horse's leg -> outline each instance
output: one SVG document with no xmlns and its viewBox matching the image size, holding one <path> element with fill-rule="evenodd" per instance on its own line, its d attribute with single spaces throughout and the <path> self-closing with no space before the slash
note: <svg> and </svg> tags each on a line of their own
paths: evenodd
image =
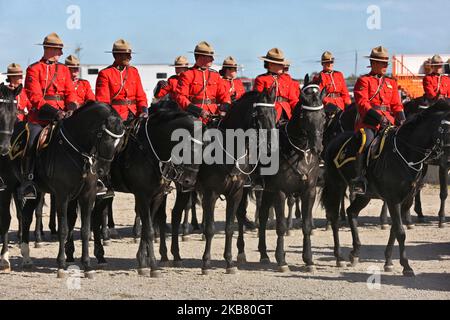
<svg viewBox="0 0 450 320">
<path fill-rule="evenodd" d="M 261 191 L 256 191 L 255 194 L 256 205 L 255 214 L 255 223 L 258 227 L 259 225 L 260 211 L 262 199 L 263 192 Z"/>
<path fill-rule="evenodd" d="M 58 232 L 56 226 L 56 215 L 57 217 L 56 208 L 55 197 L 52 193 L 50 196 L 50 214 L 49 227 L 51 234 L 51 239 L 53 240 L 57 240 L 58 238 Z"/>
<path fill-rule="evenodd" d="M 347 222 L 346 218 L 345 201 L 345 188 L 344 191 L 341 196 L 339 205 L 338 209 L 338 213 L 340 218 L 340 222 L 341 224 L 345 224 Z M 326 231 L 330 230 L 331 227 L 332 229 L 332 222 L 331 220 L 327 218 L 326 226 L 325 229 Z M 332 218 L 331 215 L 330 218 Z"/>
<path fill-rule="evenodd" d="M 191 218 L 191 224 L 193 227 L 193 233 L 197 233 L 201 231 L 200 228 L 200 224 L 199 226 L 198 219 L 196 210 L 197 196 L 197 192 L 195 191 L 194 190 L 191 194 L 191 201 L 190 199 L 191 207 L 191 213 L 192 211 Z"/>
<path fill-rule="evenodd" d="M 340 245 L 339 234 L 340 222 L 339 224 L 340 210 L 343 204 L 342 200 L 345 195 L 346 186 L 337 183 L 333 189 L 332 193 L 327 194 L 328 198 L 326 200 L 326 217 L 328 222 L 329 222 L 333 232 L 334 248 L 334 255 L 336 259 L 336 267 L 342 267 L 346 266 L 345 260 L 342 254 Z"/>
<path fill-rule="evenodd" d="M 157 210 L 155 218 L 156 221 L 159 226 L 160 233 L 159 235 L 160 239 L 160 243 L 159 250 L 161 258 L 160 263 L 161 266 L 168 266 L 169 261 L 167 251 L 168 253 L 166 242 L 166 226 L 167 216 L 166 211 L 167 199 L 167 195 L 164 195 L 162 201 Z"/>
<path fill-rule="evenodd" d="M 269 214 L 269 209 L 273 202 L 274 197 L 273 193 L 267 191 L 263 191 L 264 196 L 261 197 L 261 203 L 259 211 L 259 234 L 258 249 L 260 253 L 260 262 L 266 264 L 271 262 L 267 254 L 266 237 L 266 231 Z"/>
<path fill-rule="evenodd" d="M 113 199 L 114 198 L 108 198 L 106 199 L 105 200 L 105 205 L 102 211 L 102 221 L 101 232 L 104 246 L 108 246 L 111 244 L 111 240 L 108 228 L 108 218 L 109 212 L 108 207 L 109 209 L 109 203 L 112 203 Z"/>
<path fill-rule="evenodd" d="M 154 253 L 154 248 L 153 244 L 154 240 L 154 234 L 153 223 L 151 214 L 150 209 L 150 202 L 146 194 L 140 194 L 135 196 L 136 204 L 136 208 L 141 220 L 142 224 L 142 232 L 139 247 L 137 254 L 138 267 L 138 271 L 139 275 L 148 275 L 148 271 L 147 267 L 150 266 L 150 276 L 155 277 L 159 276 L 160 273 L 158 269 L 156 259 Z"/>
<path fill-rule="evenodd" d="M 33 218 L 34 211 L 37 204 L 37 200 L 27 200 L 24 207 L 22 209 L 22 233 L 21 250 L 21 254 L 23 258 L 22 263 L 22 268 L 27 269 L 32 267 L 33 263 L 30 257 L 29 239 L 30 233 L 30 228 Z"/>
<path fill-rule="evenodd" d="M 274 205 L 274 209 L 276 216 L 276 223 L 277 243 L 275 252 L 275 256 L 278 266 L 278 270 L 281 272 L 286 272 L 290 270 L 285 260 L 284 239 L 287 227 L 286 224 L 285 209 L 286 197 L 283 192 L 279 191 L 280 192 L 275 192 L 274 197 L 274 201 L 271 203 Z"/>
<path fill-rule="evenodd" d="M 67 215 L 68 203 L 68 198 L 58 197 L 55 196 L 56 209 L 57 211 L 58 227 L 59 249 L 57 259 L 58 268 L 57 277 L 59 278 L 63 278 L 67 276 L 65 256 L 65 244 L 67 240 L 68 234 L 68 219 Z"/>
<path fill-rule="evenodd" d="M 225 241 L 224 258 L 226 262 L 226 274 L 232 274 L 236 273 L 236 268 L 233 263 L 232 248 L 233 228 L 233 224 L 235 219 L 235 215 L 239 205 L 242 201 L 243 189 L 241 188 L 233 194 L 228 196 L 226 200 L 226 210 L 225 233 Z"/>
<path fill-rule="evenodd" d="M 302 258 L 306 265 L 307 271 L 314 271 L 314 264 L 312 255 L 311 242 L 311 235 L 313 226 L 312 223 L 313 219 L 312 212 L 316 196 L 316 188 L 314 184 L 312 184 L 303 192 L 301 196 L 302 204 L 302 220 L 303 242 L 303 251 Z"/>
<path fill-rule="evenodd" d="M 440 192 L 440 200 L 441 200 L 439 212 L 439 228 L 443 228 L 445 223 L 445 204 L 448 194 L 448 169 L 446 165 L 446 158 L 445 161 L 441 159 L 441 162 L 439 166 L 439 170 Z"/>
<path fill-rule="evenodd" d="M 204 254 L 203 253 L 202 274 L 207 275 L 211 269 L 211 246 L 213 237 L 215 232 L 214 219 L 214 212 L 215 204 L 219 195 L 218 195 L 212 191 L 208 190 L 203 193 L 202 205 L 203 209 L 203 232 L 206 240 Z"/>
<path fill-rule="evenodd" d="M 247 262 L 246 257 L 245 250 L 244 231 L 244 227 L 245 211 L 244 211 L 238 209 L 236 213 L 237 220 L 238 224 L 238 230 L 237 247 L 238 251 L 237 260 L 238 264 L 242 264 Z"/>
<path fill-rule="evenodd" d="M 86 278 L 92 278 L 95 273 L 90 264 L 89 247 L 89 241 L 91 230 L 91 215 L 95 200 L 96 196 L 96 180 L 91 186 L 83 195 L 79 197 L 80 210 L 81 216 L 81 229 L 82 251 L 81 261 L 82 263 Z M 76 210 L 76 204 L 75 207 Z"/>
<path fill-rule="evenodd" d="M 135 242 L 138 242 L 138 240 L 141 236 L 142 229 L 141 222 L 140 214 L 136 203 L 135 205 L 135 218 L 133 227 L 132 231 Z"/>
<path fill-rule="evenodd" d="M 293 212 L 293 208 L 295 204 L 295 198 L 293 195 L 289 195 L 287 198 L 288 213 L 287 224 L 286 236 L 290 236 L 291 235 L 291 231 L 293 228 L 293 218 L 292 216 Z"/>
<path fill-rule="evenodd" d="M 417 214 L 418 218 L 418 223 L 424 223 L 425 221 L 425 217 L 423 214 L 421 200 L 421 190 L 418 190 L 415 196 L 414 206 L 414 210 Z"/>
<path fill-rule="evenodd" d="M 359 213 L 363 208 L 367 206 L 370 201 L 370 198 L 365 197 L 361 195 L 356 195 L 355 200 L 351 204 L 347 210 L 347 213 L 351 230 L 353 242 L 353 249 L 350 253 L 349 258 L 352 265 L 356 265 L 359 261 L 359 254 L 361 243 L 359 237 L 358 228 L 358 224 L 357 220 Z"/>
<path fill-rule="evenodd" d="M 35 212 L 36 220 L 35 225 L 35 229 L 34 233 L 35 237 L 35 248 L 39 248 L 42 246 L 43 228 L 42 220 L 42 216 L 44 201 L 44 194 L 43 192 L 39 198 Z"/>
<path fill-rule="evenodd" d="M 190 239 L 189 236 L 189 215 L 191 208 L 191 192 L 188 193 L 189 197 L 190 198 L 186 202 L 184 207 L 182 213 L 184 212 L 184 217 L 182 225 L 182 237 L 183 241 L 187 241 Z M 172 209 L 172 235 L 174 230 L 173 226 L 174 222 L 173 219 L 174 213 Z M 177 191 L 177 198 L 175 202 L 175 206 L 178 199 L 178 198 L 181 194 L 182 193 Z M 180 222 L 181 224 L 181 219 Z"/>
<path fill-rule="evenodd" d="M 112 197 L 110 202 L 109 200 L 107 204 L 108 216 L 108 220 L 107 224 L 110 238 L 115 239 L 120 239 L 120 235 L 115 227 L 114 217 L 113 212 L 113 199 Z"/>
<path fill-rule="evenodd" d="M 383 203 L 380 214 L 380 221 L 381 229 L 385 230 L 386 229 L 387 229 L 389 224 L 388 222 L 388 218 L 387 205 L 385 201 L 383 201 Z"/>
<path fill-rule="evenodd" d="M 183 209 L 190 205 L 191 201 L 192 193 L 185 193 L 177 191 L 176 200 L 174 206 L 172 210 L 172 233 L 171 252 L 174 258 L 174 267 L 182 267 L 182 259 L 179 252 L 179 226 L 181 221 L 181 217 L 183 212 Z"/>
<path fill-rule="evenodd" d="M 14 200 L 16 211 L 16 217 L 18 222 L 17 241 L 19 245 L 21 244 L 22 240 L 22 236 L 23 222 L 22 220 L 24 203 L 18 199 L 17 193 L 14 193 Z"/>
<path fill-rule="evenodd" d="M 103 212 L 106 205 L 106 199 L 96 199 L 94 208 L 92 212 L 92 221 L 93 225 L 92 227 L 94 238 L 94 254 L 97 259 L 97 263 L 100 268 L 103 268 L 107 263 L 104 257 L 104 248 L 102 242 L 102 236 L 101 232 L 102 220 Z"/>
<path fill-rule="evenodd" d="M 11 193 L 5 189 L 3 192 L 0 192 L 0 236 L 2 240 L 2 249 L 0 255 L 0 271 L 6 273 L 11 273 L 11 265 L 9 260 L 8 241 L 8 232 L 10 227 L 11 217 L 10 211 Z"/>
<path fill-rule="evenodd" d="M 77 200 L 73 200 L 68 203 L 67 213 L 68 227 L 68 237 L 65 246 L 66 262 L 68 263 L 72 263 L 76 260 L 74 260 L 74 255 L 75 249 L 73 235 L 74 228 L 77 218 L 77 211 L 76 213 L 78 201 Z"/>
<path fill-rule="evenodd" d="M 403 267 L 403 274 L 406 276 L 414 276 L 414 271 L 409 265 L 407 257 L 406 259 L 405 244 L 406 234 L 402 224 L 401 211 L 401 205 L 389 202 L 388 203 L 389 212 L 391 217 L 392 225 L 391 227 L 394 233 L 399 245 L 400 255 L 400 262 Z M 388 262 L 386 260 L 386 265 Z"/>
</svg>

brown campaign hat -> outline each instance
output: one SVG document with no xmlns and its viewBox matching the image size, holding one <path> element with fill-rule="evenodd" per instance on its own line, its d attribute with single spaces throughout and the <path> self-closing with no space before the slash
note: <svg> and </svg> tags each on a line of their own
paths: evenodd
<svg viewBox="0 0 450 320">
<path fill-rule="evenodd" d="M 111 51 L 106 51 L 106 53 L 135 53 L 132 49 L 130 43 L 123 39 L 118 39 L 118 40 L 114 42 L 113 47 Z"/>
<path fill-rule="evenodd" d="M 444 65 L 448 63 L 444 62 L 441 56 L 437 54 L 436 54 L 430 59 L 429 64 L 431 66 L 435 66 Z"/>
<path fill-rule="evenodd" d="M 333 63 L 334 61 L 334 57 L 332 53 L 328 51 L 326 51 L 322 54 L 321 59 L 321 60 L 317 62 L 326 63 L 330 62 Z"/>
<path fill-rule="evenodd" d="M 237 61 L 231 56 L 229 56 L 225 58 L 222 65 L 222 68 L 237 68 L 241 67 L 237 64 Z"/>
<path fill-rule="evenodd" d="M 282 50 L 278 48 L 272 48 L 267 52 L 266 56 L 263 56 L 259 57 L 261 60 L 283 65 L 289 64 L 289 61 L 285 59 L 284 54 Z"/>
<path fill-rule="evenodd" d="M 41 45 L 45 47 L 57 48 L 61 48 L 61 50 L 64 46 L 64 45 L 60 37 L 54 32 L 45 37 L 43 42 L 42 44 L 38 44 L 36 45 Z"/>
<path fill-rule="evenodd" d="M 174 62 L 175 63 L 170 66 L 179 67 L 189 67 L 189 63 L 188 59 L 184 56 L 177 56 Z"/>
<path fill-rule="evenodd" d="M 372 49 L 370 56 L 364 56 L 370 60 L 385 62 L 389 62 L 389 55 L 387 49 L 382 46 L 378 46 L 378 47 Z"/>
<path fill-rule="evenodd" d="M 80 63 L 79 59 L 75 56 L 74 55 L 70 55 L 66 58 L 65 63 L 65 65 L 70 68 L 79 68 L 80 64 Z"/>
<path fill-rule="evenodd" d="M 205 41 L 203 41 L 196 45 L 196 46 L 193 52 L 194 54 L 210 56 L 214 56 L 215 54 L 214 48 L 207 42 Z"/>
<path fill-rule="evenodd" d="M 19 76 L 23 75 L 23 71 L 20 65 L 16 63 L 11 63 L 7 68 L 7 72 L 1 74 L 8 76 Z"/>
</svg>

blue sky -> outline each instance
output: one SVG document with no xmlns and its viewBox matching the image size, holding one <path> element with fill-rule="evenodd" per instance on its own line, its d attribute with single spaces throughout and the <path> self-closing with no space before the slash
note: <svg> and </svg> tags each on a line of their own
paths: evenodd
<svg viewBox="0 0 450 320">
<path fill-rule="evenodd" d="M 367 60 L 362 57 L 368 54 L 371 48 L 381 44 L 387 47 L 391 53 L 450 53 L 449 23 L 450 19 L 450 2 L 446 0 L 397 0 L 362 1 L 342 0 L 327 1 L 261 0 L 166 0 L 150 1 L 130 0 L 124 1 L 108 0 L 0 0 L 0 66 L 3 71 L 11 61 L 26 65 L 40 59 L 43 49 L 33 44 L 41 42 L 46 34 L 56 31 L 66 44 L 65 55 L 70 54 L 79 43 L 82 47 L 81 55 L 82 63 L 111 63 L 112 56 L 103 52 L 110 49 L 117 38 L 126 38 L 138 53 L 133 58 L 133 63 L 171 63 L 176 55 L 185 54 L 192 62 L 193 56 L 188 51 L 192 50 L 197 42 L 205 39 L 214 46 L 218 55 L 216 62 L 221 62 L 227 55 L 233 55 L 245 66 L 244 75 L 253 76 L 264 72 L 261 61 L 256 58 L 263 55 L 272 47 L 280 47 L 292 62 L 291 73 L 296 77 L 303 77 L 305 73 L 320 69 L 320 64 L 315 62 L 324 50 L 331 50 L 336 56 L 336 68 L 347 75 L 353 72 L 355 51 L 358 50 L 358 73 L 366 72 Z M 369 30 L 365 24 L 370 15 L 366 12 L 369 5 L 377 5 L 381 11 L 381 30 Z M 78 5 L 81 11 L 81 29 L 69 30 L 65 24 L 70 15 L 66 11 L 69 5 Z"/>
</svg>

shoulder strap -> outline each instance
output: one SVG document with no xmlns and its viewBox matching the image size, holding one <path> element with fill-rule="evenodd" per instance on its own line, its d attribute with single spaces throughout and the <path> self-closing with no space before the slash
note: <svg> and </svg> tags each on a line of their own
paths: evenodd
<svg viewBox="0 0 450 320">
<path fill-rule="evenodd" d="M 45 96 L 47 91 L 56 79 L 57 78 L 58 68 L 59 64 L 57 63 L 56 62 L 55 68 L 55 72 L 50 82 L 44 90 L 44 91 L 43 95 Z"/>
<path fill-rule="evenodd" d="M 125 84 L 128 77 L 128 73 L 129 67 L 126 67 L 126 71 L 125 76 L 121 84 L 121 86 L 116 94 L 114 94 L 114 95 L 111 99 L 111 104 L 113 100 L 120 94 L 123 89 Z M 120 74 L 122 74 L 122 73 L 119 69 Z"/>
<path fill-rule="evenodd" d="M 380 84 L 377 89 L 377 90 L 373 96 L 368 100 L 371 101 L 375 98 L 375 97 L 381 90 L 381 89 L 383 86 L 385 82 L 385 78 L 383 75 L 382 80 Z"/>
</svg>

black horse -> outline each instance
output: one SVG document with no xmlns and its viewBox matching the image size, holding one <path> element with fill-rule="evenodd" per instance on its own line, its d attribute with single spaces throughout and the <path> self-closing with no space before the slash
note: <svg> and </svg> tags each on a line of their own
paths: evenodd
<svg viewBox="0 0 450 320">
<path fill-rule="evenodd" d="M 22 89 L 21 85 L 13 90 L 2 83 L 0 85 L 0 176 L 7 186 L 5 190 L 0 191 L 0 235 L 2 242 L 2 247 L 0 261 L 0 269 L 4 272 L 10 272 L 11 268 L 9 259 L 8 244 L 8 233 L 11 221 L 10 204 L 12 195 L 15 195 L 16 207 L 19 207 L 16 194 L 16 189 L 18 185 L 18 181 L 13 172 L 8 154 L 10 147 L 10 143 L 14 128 L 17 121 L 17 102 L 16 98 L 20 93 Z"/>
<path fill-rule="evenodd" d="M 136 215 L 142 222 L 142 231 L 139 248 L 137 253 L 138 271 L 139 275 L 149 275 L 155 278 L 161 273 L 155 258 L 153 246 L 154 234 L 153 220 L 164 198 L 167 187 L 171 180 L 178 182 L 187 190 L 192 189 L 195 185 L 200 163 L 190 162 L 180 162 L 172 152 L 178 141 L 172 141 L 172 134 L 178 130 L 183 130 L 189 134 L 189 143 L 191 147 L 190 157 L 194 160 L 194 155 L 201 152 L 202 142 L 194 138 L 202 127 L 201 123 L 189 114 L 178 109 L 177 105 L 170 101 L 162 101 L 152 107 L 152 111 L 147 119 L 139 121 L 134 132 L 128 133 L 128 141 L 125 147 L 118 155 L 112 164 L 111 175 L 112 185 L 116 191 L 134 194 Z M 94 252 L 99 264 L 105 264 L 104 251 L 101 239 L 102 216 L 107 212 L 108 200 L 99 200 L 94 210 L 94 237 L 95 247 Z"/>
<path fill-rule="evenodd" d="M 322 151 L 322 139 L 325 122 L 325 114 L 322 101 L 326 94 L 325 89 L 321 92 L 319 87 L 314 84 L 309 85 L 305 79 L 305 85 L 301 93 L 299 104 L 295 107 L 292 118 L 286 123 L 281 124 L 279 142 L 280 163 L 278 172 L 274 175 L 266 177 L 266 184 L 261 203 L 259 223 L 259 242 L 258 247 L 260 254 L 260 261 L 267 264 L 270 260 L 267 254 L 266 241 L 266 225 L 270 206 L 274 206 L 276 215 L 276 222 L 277 244 L 275 254 L 278 265 L 279 271 L 284 272 L 290 270 L 285 260 L 284 243 L 284 237 L 287 228 L 285 214 L 285 201 L 287 195 L 298 194 L 301 200 L 301 206 L 303 237 L 303 259 L 309 272 L 313 270 L 313 263 L 310 238 L 312 229 L 312 209 L 315 201 L 317 180 L 319 176 L 319 169 L 320 155 Z M 238 247 L 240 260 L 245 260 L 244 245 L 241 225 L 239 229 Z"/>
<path fill-rule="evenodd" d="M 449 103 L 443 101 L 439 101 L 428 109 L 411 118 L 407 122 L 397 129 L 391 129 L 387 132 L 383 150 L 376 154 L 376 159 L 371 159 L 368 165 L 367 176 L 369 182 L 367 195 L 357 195 L 347 210 L 347 214 L 352 233 L 353 243 L 353 249 L 350 254 L 350 260 L 354 265 L 359 261 L 360 242 L 357 227 L 357 218 L 360 211 L 369 203 L 371 198 L 380 198 L 386 201 L 392 221 L 391 231 L 385 254 L 386 261 L 384 270 L 389 271 L 393 270 L 392 257 L 392 250 L 396 238 L 400 249 L 400 262 L 403 267 L 403 274 L 407 276 L 415 275 L 409 264 L 405 252 L 405 240 L 406 236 L 402 221 L 402 216 L 410 207 L 419 182 L 422 176 L 423 163 L 429 158 L 441 152 L 444 146 L 445 122 L 449 121 L 450 115 Z M 346 141 L 356 141 L 357 146 L 361 137 L 355 135 L 352 139 L 352 133 L 344 133 L 333 140 L 327 150 L 325 156 L 325 165 L 324 188 L 322 194 L 322 202 L 325 208 L 327 217 L 332 223 L 334 242 L 334 253 L 339 267 L 345 265 L 344 259 L 341 254 L 338 234 L 339 230 L 338 220 L 340 202 L 349 182 L 355 175 L 353 160 L 346 163 L 339 163 L 340 150 Z"/>
<path fill-rule="evenodd" d="M 243 188 L 248 179 L 248 174 L 254 166 L 247 163 L 237 163 L 237 150 L 228 151 L 228 162 L 223 164 L 213 163 L 209 164 L 203 163 L 200 168 L 197 185 L 197 189 L 202 198 L 203 218 L 203 233 L 206 241 L 202 267 L 202 274 L 208 274 L 211 268 L 211 261 L 210 254 L 212 239 L 215 233 L 214 224 L 214 214 L 215 204 L 220 195 L 224 195 L 227 203 L 226 208 L 226 224 L 225 228 L 226 238 L 224 257 L 226 261 L 226 273 L 236 273 L 232 262 L 231 243 L 233 231 L 232 226 L 237 208 L 241 200 Z M 225 117 L 218 123 L 218 128 L 222 133 L 223 139 L 222 146 L 226 145 L 225 129 L 228 129 L 233 132 L 237 130 L 245 131 L 249 129 L 274 129 L 275 123 L 274 96 L 266 92 L 260 93 L 251 91 L 247 93 L 233 104 Z M 174 258 L 174 266 L 182 266 L 182 261 L 179 250 L 179 229 L 181 221 L 182 213 L 188 203 L 196 201 L 196 196 L 192 197 L 191 193 L 182 193 L 177 187 L 177 197 L 172 213 L 172 233 L 171 252 Z M 165 213 L 160 221 L 160 250 L 162 263 L 168 261 L 164 230 L 165 220 Z M 222 153 L 224 148 L 217 151 Z M 216 129 L 217 125 L 210 125 Z M 223 154 L 225 160 L 227 155 Z"/>
<path fill-rule="evenodd" d="M 77 199 L 81 209 L 82 264 L 87 277 L 93 277 L 94 273 L 90 265 L 89 252 L 89 241 L 91 214 L 96 194 L 96 182 L 98 178 L 107 174 L 117 148 L 124 134 L 124 128 L 120 117 L 117 112 L 108 105 L 96 102 L 89 102 L 75 111 L 72 116 L 56 123 L 52 137 L 47 146 L 36 153 L 35 181 L 41 194 L 43 192 L 54 194 L 55 198 L 58 221 L 59 251 L 57 259 L 58 267 L 58 277 L 62 278 L 67 275 L 64 247 L 69 234 L 67 210 L 70 201 Z M 32 263 L 29 254 L 29 231 L 33 212 L 37 204 L 38 200 L 27 200 L 23 209 L 23 231 L 21 249 L 24 266 L 28 266 Z M 20 159 L 15 159 L 14 164 L 16 172 L 20 172 Z M 37 141 L 34 141 L 32 147 L 36 148 Z"/>
</svg>

